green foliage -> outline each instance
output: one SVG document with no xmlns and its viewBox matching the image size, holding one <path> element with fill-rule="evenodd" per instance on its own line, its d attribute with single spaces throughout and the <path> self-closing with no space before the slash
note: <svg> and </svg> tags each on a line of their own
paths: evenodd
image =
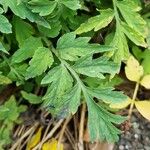
<svg viewBox="0 0 150 150">
<path fill-rule="evenodd" d="M 150 35 L 149 28 L 149 12 L 143 11 L 142 7 L 148 7 L 138 1 L 124 0 L 101 1 L 93 0 L 89 1 L 85 0 L 0 0 L 0 86 L 0 90 L 9 84 L 15 84 L 22 90 L 14 95 L 20 96 L 32 104 L 41 107 L 45 110 L 48 110 L 55 118 L 63 118 L 76 113 L 79 107 L 82 103 L 86 103 L 88 112 L 88 125 L 91 141 L 100 140 L 106 140 L 109 142 L 113 142 L 117 141 L 120 130 L 116 128 L 116 124 L 122 123 L 126 118 L 110 112 L 110 105 L 117 105 L 126 101 L 127 97 L 121 91 L 115 91 L 114 85 L 123 81 L 115 74 L 119 73 L 121 63 L 126 61 L 132 52 L 141 61 L 144 69 L 144 74 L 150 74 L 148 63 L 150 58 L 149 50 L 150 44 L 149 39 Z M 0 119 L 3 126 L 0 130 L 0 146 L 10 143 L 10 132 L 23 109 L 21 103 L 18 107 L 16 100 L 12 98 L 0 106 Z M 139 15 L 141 10 L 143 16 Z M 6 122 L 10 123 L 9 127 Z"/>
<path fill-rule="evenodd" d="M 41 97 L 34 94 L 25 92 L 26 91 L 21 91 L 22 97 L 30 103 L 33 104 L 38 104 L 42 103 L 42 98 Z"/>
<path fill-rule="evenodd" d="M 26 107 L 22 105 L 18 106 L 14 96 L 12 96 L 12 97 L 2 105 L 0 107 L 0 147 L 2 150 L 4 145 L 5 146 L 11 142 L 10 134 L 11 134 L 13 128 L 13 124 L 18 122 L 18 118 L 21 112 L 24 112 L 26 109 Z"/>
<path fill-rule="evenodd" d="M 90 31 L 90 30 L 94 29 L 94 31 L 97 31 L 107 26 L 112 20 L 114 16 L 114 11 L 111 9 L 105 9 L 107 10 L 102 10 L 100 15 L 99 15 L 92 17 L 88 20 L 88 22 L 81 24 L 81 25 L 76 31 L 77 34 L 81 34 L 81 33 Z"/>
</svg>

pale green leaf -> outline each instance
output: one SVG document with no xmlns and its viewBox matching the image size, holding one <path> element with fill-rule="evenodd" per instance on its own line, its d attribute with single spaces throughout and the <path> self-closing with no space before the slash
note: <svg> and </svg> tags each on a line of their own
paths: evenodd
<svg viewBox="0 0 150 150">
<path fill-rule="evenodd" d="M 5 52 L 3 53 L 9 54 L 7 50 L 5 48 L 1 42 L 0 43 L 0 51 Z"/>
<path fill-rule="evenodd" d="M 147 34 L 147 29 L 145 20 L 142 18 L 138 12 L 141 8 L 133 1 L 129 0 L 125 0 L 121 1 L 117 1 L 117 5 L 122 15 L 127 23 L 130 27 L 131 28 L 132 28 L 137 32 L 138 32 L 139 35 L 145 38 Z"/>
<path fill-rule="evenodd" d="M 32 104 L 38 104 L 42 102 L 42 98 L 41 97 L 34 94 L 25 92 L 26 91 L 21 91 L 22 97 L 27 100 L 29 101 L 27 102 L 30 102 Z"/>
<path fill-rule="evenodd" d="M 0 13 L 1 15 L 4 11 L 0 6 Z"/>
<path fill-rule="evenodd" d="M 146 43 L 144 38 L 135 30 L 133 29 L 135 28 L 132 28 L 125 23 L 122 22 L 122 25 L 123 31 L 129 39 L 135 43 L 136 45 L 140 46 L 147 47 L 147 43 Z"/>
<path fill-rule="evenodd" d="M 5 76 L 0 74 L 0 85 L 6 85 L 12 83 L 12 82 L 9 78 Z"/>
<path fill-rule="evenodd" d="M 101 57 L 96 59 L 92 59 L 92 56 L 86 56 L 88 57 L 84 57 L 78 60 L 73 67 L 78 73 L 92 77 L 104 78 L 103 73 L 116 74 L 114 73 L 118 72 L 119 66 L 118 64 L 111 61 L 109 61 L 107 57 Z"/>
<path fill-rule="evenodd" d="M 88 21 L 80 25 L 80 27 L 74 32 L 78 34 L 79 34 L 90 31 L 93 29 L 95 30 L 93 31 L 97 31 L 107 26 L 112 20 L 114 16 L 114 13 L 112 9 L 105 9 L 107 10 L 102 10 L 101 14 L 90 18 L 89 17 Z"/>
<path fill-rule="evenodd" d="M 53 57 L 51 51 L 47 48 L 43 47 L 39 47 L 35 52 L 33 56 L 33 57 L 29 63 L 30 66 L 27 68 L 26 79 L 32 78 L 40 75 L 44 72 L 45 72 L 48 67 L 52 67 L 50 66 L 52 65 L 54 60 L 53 61 Z"/>
<path fill-rule="evenodd" d="M 5 33 L 12 33 L 12 25 L 11 25 L 6 17 L 0 14 L 0 32 Z"/>
<path fill-rule="evenodd" d="M 91 96 L 92 94 L 92 96 L 97 98 L 97 99 L 101 100 L 106 103 L 112 105 L 113 103 L 113 105 L 121 103 L 125 101 L 126 101 L 127 97 L 128 96 L 125 96 L 122 92 L 116 91 L 112 91 L 115 89 L 107 87 L 105 88 L 96 88 L 98 89 L 94 88 L 96 89 L 89 88 L 89 92 Z"/>
<path fill-rule="evenodd" d="M 80 6 L 79 0 L 58 0 L 58 2 L 63 4 L 70 9 L 75 10 L 79 9 L 80 7 L 81 9 L 81 4 Z"/>
</svg>

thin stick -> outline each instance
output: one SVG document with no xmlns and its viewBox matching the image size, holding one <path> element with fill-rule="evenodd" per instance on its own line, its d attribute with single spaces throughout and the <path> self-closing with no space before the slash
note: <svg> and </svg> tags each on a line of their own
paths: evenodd
<svg viewBox="0 0 150 150">
<path fill-rule="evenodd" d="M 61 125 L 64 119 L 60 119 L 62 120 L 58 120 L 60 121 L 58 122 L 57 123 L 51 131 L 45 138 L 46 139 L 42 139 L 44 140 L 38 144 L 34 149 L 33 147 L 33 150 L 37 150 L 42 143 L 43 146 L 43 142 L 44 143 L 49 139 L 52 137 L 55 132 Z"/>
<path fill-rule="evenodd" d="M 18 132 L 18 136 L 21 136 L 21 134 L 24 128 L 24 125 L 22 125 L 22 126 Z"/>
<path fill-rule="evenodd" d="M 32 137 L 35 131 L 36 130 L 33 130 L 25 141 L 25 143 L 24 141 L 19 150 L 22 150 L 23 148 Z"/>
<path fill-rule="evenodd" d="M 23 126 L 18 126 L 14 134 L 14 137 L 17 137 L 18 133 L 20 130 L 20 128 Z"/>
<path fill-rule="evenodd" d="M 75 137 L 76 143 L 77 141 L 78 134 L 77 131 L 77 125 L 76 114 L 73 118 L 74 123 L 74 127 Z"/>
<path fill-rule="evenodd" d="M 87 104 L 83 103 L 81 113 L 80 123 L 79 130 L 79 139 L 78 146 L 79 150 L 84 150 L 83 139 L 84 125 L 85 119 L 86 105 Z"/>
<path fill-rule="evenodd" d="M 71 145 L 74 150 L 76 150 L 75 145 L 75 144 L 72 140 L 70 136 L 70 134 L 67 130 L 66 128 L 65 132 L 64 132 L 67 138 Z"/>
<path fill-rule="evenodd" d="M 73 143 L 75 144 L 76 142 L 74 138 L 68 128 L 69 127 L 66 127 L 66 131 L 68 134 Z"/>
<path fill-rule="evenodd" d="M 139 87 L 139 82 L 137 82 L 135 87 L 133 95 L 132 100 L 129 111 L 128 116 L 129 121 L 131 118 L 131 117 L 133 110 L 134 105 L 136 98 Z"/>
<path fill-rule="evenodd" d="M 65 121 L 60 133 L 60 135 L 58 141 L 58 147 L 57 145 L 58 149 L 59 150 L 60 148 L 60 144 L 62 140 L 66 127 L 69 122 L 71 118 L 70 115 Z"/>
<path fill-rule="evenodd" d="M 26 137 L 34 130 L 35 130 L 38 125 L 38 123 L 37 123 L 33 126 L 21 136 L 18 140 L 19 141 L 16 141 L 14 145 L 9 149 L 11 150 L 15 150 L 19 143 Z"/>
</svg>

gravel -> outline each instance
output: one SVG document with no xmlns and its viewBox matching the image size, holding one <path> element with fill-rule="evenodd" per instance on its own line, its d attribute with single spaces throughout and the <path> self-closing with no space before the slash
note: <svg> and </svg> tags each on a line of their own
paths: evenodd
<svg viewBox="0 0 150 150">
<path fill-rule="evenodd" d="M 131 128 L 127 131 L 125 131 L 125 132 L 121 134 L 119 142 L 117 143 L 114 149 L 115 150 L 150 150 L 150 122 L 143 118 L 139 113 L 136 113 L 132 116 L 131 121 Z"/>
</svg>

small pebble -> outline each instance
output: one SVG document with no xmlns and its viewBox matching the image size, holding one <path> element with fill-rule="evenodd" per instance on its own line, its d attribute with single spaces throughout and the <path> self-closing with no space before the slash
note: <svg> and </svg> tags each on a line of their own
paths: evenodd
<svg viewBox="0 0 150 150">
<path fill-rule="evenodd" d="M 119 150 L 124 150 L 125 149 L 123 145 L 120 145 L 119 148 Z"/>
<path fill-rule="evenodd" d="M 133 123 L 133 128 L 136 129 L 140 128 L 139 127 L 139 124 L 136 122 Z"/>
<path fill-rule="evenodd" d="M 129 150 L 129 146 L 127 145 L 125 145 L 125 149 L 128 150 Z"/>
<path fill-rule="evenodd" d="M 150 150 L 150 146 L 144 146 L 144 149 L 146 150 Z"/>
<path fill-rule="evenodd" d="M 150 140 L 149 137 L 146 137 L 145 140 L 146 141 L 148 142 Z"/>
<path fill-rule="evenodd" d="M 134 136 L 137 140 L 139 136 L 138 135 L 138 134 L 135 134 Z"/>
</svg>

